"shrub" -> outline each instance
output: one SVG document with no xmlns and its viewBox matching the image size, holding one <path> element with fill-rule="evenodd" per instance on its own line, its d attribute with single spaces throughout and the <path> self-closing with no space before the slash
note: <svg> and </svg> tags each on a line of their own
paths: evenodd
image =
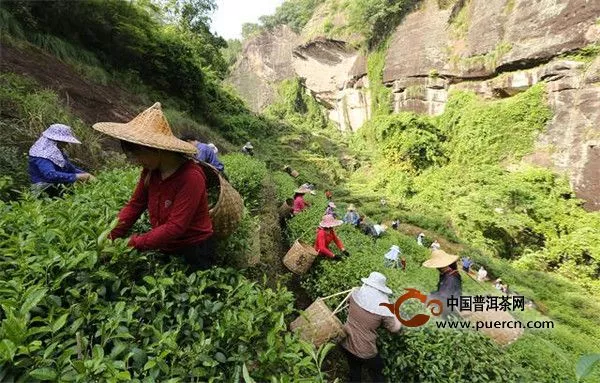
<svg viewBox="0 0 600 383">
<path fill-rule="evenodd" d="M 286 173 L 277 171 L 271 173 L 271 177 L 276 187 L 276 191 L 278 202 L 283 202 L 288 198 L 292 198 L 297 187 L 296 183 L 292 177 Z"/>
<path fill-rule="evenodd" d="M 186 275 L 184 264 L 174 256 L 167 257 L 152 252 L 140 254 L 127 248 L 125 240 L 107 241 L 108 228 L 116 213 L 128 198 L 139 172 L 127 170 L 102 173 L 96 183 L 76 186 L 73 194 L 61 199 L 36 200 L 27 196 L 22 200 L 0 205 L 0 253 L 0 299 L 3 303 L 0 312 L 0 363 L 3 367 L 2 380 L 146 381 L 238 380 L 243 374 L 259 381 L 296 381 L 320 376 L 312 349 L 286 330 L 286 321 L 293 312 L 292 294 L 281 288 L 274 290 L 247 280 L 235 270 L 218 268 Z"/>
<path fill-rule="evenodd" d="M 384 334 L 380 339 L 382 356 L 387 360 L 386 370 L 391 381 L 415 382 L 445 382 L 449 381 L 458 382 L 514 382 L 517 378 L 513 365 L 513 360 L 502 350 L 483 335 L 474 331 L 440 330 L 431 325 L 425 328 L 404 331 L 400 336 L 396 335 Z"/>
<path fill-rule="evenodd" d="M 448 138 L 446 148 L 451 161 L 463 164 L 497 164 L 504 161 L 518 160 L 524 155 L 530 152 L 533 146 L 535 133 L 541 131 L 551 116 L 551 112 L 545 102 L 545 92 L 543 82 L 522 93 L 507 99 L 490 102 L 481 101 L 472 93 L 458 92 L 451 95 L 445 112 L 440 119 L 440 129 Z"/>
<path fill-rule="evenodd" d="M 267 175 L 267 169 L 265 163 L 259 160 L 240 153 L 227 154 L 221 158 L 224 165 L 227 170 L 228 176 L 233 187 L 243 196 L 246 206 L 251 210 L 259 208 L 263 202 L 260 198 L 264 180 Z"/>
</svg>

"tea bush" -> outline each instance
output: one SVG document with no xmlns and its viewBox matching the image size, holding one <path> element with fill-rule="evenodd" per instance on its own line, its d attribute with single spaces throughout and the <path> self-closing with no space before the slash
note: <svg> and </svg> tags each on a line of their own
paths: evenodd
<svg viewBox="0 0 600 383">
<path fill-rule="evenodd" d="M 511 382 L 517 381 L 518 376 L 514 368 L 512 360 L 508 354 L 483 335 L 474 331 L 439 330 L 433 325 L 429 325 L 424 328 L 403 331 L 400 335 L 385 333 L 380 337 L 381 353 L 387 362 L 386 369 L 390 381 L 417 382 Z"/>
<path fill-rule="evenodd" d="M 381 354 L 386 363 L 386 375 L 390 381 L 423 382 L 444 382 L 450 380 L 458 382 L 483 381 L 513 382 L 517 376 L 511 372 L 511 360 L 508 354 L 479 333 L 464 331 L 440 331 L 429 327 L 423 330 L 405 331 L 399 334 L 384 335 L 377 340 Z M 336 228 L 336 232 L 350 253 L 350 257 L 339 262 L 333 262 L 319 257 L 311 269 L 310 273 L 302 283 L 313 299 L 362 285 L 360 279 L 366 277 L 373 271 L 381 272 L 388 277 L 388 285 L 398 296 L 404 288 L 413 287 L 425 292 L 435 290 L 437 276 L 435 271 L 422 268 L 421 264 L 429 255 L 429 251 L 416 243 L 415 239 L 391 231 L 376 240 L 362 234 L 355 228 L 347 225 Z M 302 232 L 302 228 L 315 227 L 318 222 L 321 206 L 315 206 L 290 220 L 289 229 L 294 234 Z M 398 244 L 407 260 L 407 272 L 396 269 L 385 268 L 383 256 L 393 244 Z M 468 278 L 463 278 L 463 289 L 479 292 L 480 287 Z M 315 238 L 312 229 L 306 237 L 308 242 Z M 334 298 L 330 306 L 334 306 L 341 300 Z M 450 364 L 455 367 L 448 370 Z M 333 244 L 332 249 L 337 252 Z"/>
<path fill-rule="evenodd" d="M 277 171 L 271 173 L 271 177 L 276 187 L 277 198 L 279 202 L 283 202 L 288 198 L 292 198 L 297 187 L 296 183 L 292 177 L 286 173 Z"/>
<path fill-rule="evenodd" d="M 252 210 L 258 208 L 262 202 L 260 196 L 263 184 L 267 175 L 267 169 L 265 163 L 255 158 L 239 153 L 233 153 L 220 157 L 226 169 L 229 179 L 233 187 L 243 196 L 246 206 Z"/>
<path fill-rule="evenodd" d="M 135 171 L 119 170 L 100 174 L 97 183 L 76 186 L 72 194 L 62 199 L 38 200 L 25 196 L 23 200 L 0 204 L 0 360 L 2 381 L 58 380 L 65 381 L 238 381 L 244 376 L 260 381 L 289 382 L 320 375 L 312 351 L 286 330 L 286 321 L 293 312 L 291 293 L 282 288 L 270 289 L 247 280 L 236 270 L 216 268 L 187 275 L 181 260 L 150 252 L 142 254 L 127 248 L 125 240 L 107 241 L 106 236 L 117 211 L 128 199 L 139 173 Z"/>
</svg>

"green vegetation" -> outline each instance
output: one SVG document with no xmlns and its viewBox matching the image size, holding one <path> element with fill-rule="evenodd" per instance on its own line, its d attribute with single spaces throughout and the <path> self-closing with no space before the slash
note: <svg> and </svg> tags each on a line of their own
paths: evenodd
<svg viewBox="0 0 600 383">
<path fill-rule="evenodd" d="M 0 77 L 0 109 L 6 111 L 0 123 L 0 174 L 10 176 L 13 182 L 13 187 L 18 188 L 25 185 L 29 182 L 26 166 L 26 159 L 25 154 L 31 145 L 49 125 L 58 121 L 70 125 L 73 129 L 76 136 L 85 141 L 87 145 L 71 145 L 68 149 L 69 154 L 74 162 L 91 170 L 96 170 L 109 161 L 109 155 L 101 151 L 99 136 L 85 125 L 82 120 L 72 114 L 59 100 L 58 96 L 51 91 L 43 89 L 32 79 L 20 75 L 9 73 L 2 73 Z"/>
<path fill-rule="evenodd" d="M 438 6 L 441 9 L 447 9 L 454 5 L 458 0 L 437 0 Z"/>
<path fill-rule="evenodd" d="M 252 23 L 245 23 L 242 27 L 242 35 L 245 40 L 265 29 L 271 29 L 280 25 L 287 25 L 298 34 L 308 22 L 312 16 L 315 9 L 321 3 L 317 0 L 285 0 L 283 4 L 276 8 L 275 13 L 271 15 L 260 16 L 258 24 Z"/>
<path fill-rule="evenodd" d="M 516 261 L 514 265 L 523 270 L 543 270 L 556 272 L 598 290 L 598 283 L 593 281 L 600 276 L 600 262 L 592 254 L 598 254 L 596 228 L 600 224 L 598 213 L 585 213 L 580 206 L 580 201 L 574 198 L 566 180 L 547 170 L 523 167 L 511 172 L 504 171 L 501 165 L 515 164 L 532 149 L 535 134 L 540 131 L 552 115 L 545 104 L 543 87 L 538 85 L 521 94 L 505 100 L 486 102 L 469 93 L 456 93 L 451 96 L 444 114 L 438 118 L 420 117 L 406 113 L 372 119 L 358 134 L 355 146 L 377 148 L 371 151 L 376 171 L 369 167 L 354 174 L 351 189 L 365 196 L 388 195 L 390 202 L 401 211 L 407 211 L 433 217 L 440 216 L 450 221 L 453 229 L 462 240 L 488 253 Z"/>
<path fill-rule="evenodd" d="M 373 117 L 381 115 L 387 115 L 391 113 L 392 109 L 392 94 L 391 90 L 383 84 L 383 71 L 385 63 L 385 58 L 387 50 L 387 44 L 382 44 L 378 49 L 369 53 L 367 65 L 367 75 L 369 79 L 369 89 L 371 100 L 371 114 Z"/>
<path fill-rule="evenodd" d="M 505 6 L 504 11 L 505 14 L 509 14 L 514 10 L 515 4 L 515 0 L 508 0 Z"/>
<path fill-rule="evenodd" d="M 222 161 L 227 170 L 227 174 L 231 177 L 232 186 L 244 196 L 246 208 L 254 209 L 258 208 L 260 203 L 260 195 L 263 185 L 263 181 L 267 175 L 267 169 L 264 162 L 247 156 L 241 153 L 235 153 L 222 157 Z"/>
<path fill-rule="evenodd" d="M 344 6 L 348 13 L 348 28 L 353 32 L 359 33 L 364 39 L 367 47 L 371 49 L 375 48 L 390 35 L 406 14 L 408 14 L 420 0 L 346 0 Z"/>
<path fill-rule="evenodd" d="M 139 172 L 127 170 L 102 173 L 96 183 L 77 188 L 71 196 L 56 200 L 37 200 L 29 198 L 7 204 L 0 203 L 1 272 L 0 359 L 2 380 L 53 380 L 86 381 L 90 379 L 113 381 L 171 380 L 176 381 L 236 380 L 244 373 L 259 381 L 289 382 L 318 375 L 316 361 L 310 358 L 311 349 L 287 332 L 285 322 L 292 313 L 292 295 L 282 287 L 273 290 L 249 281 L 238 272 L 230 269 L 218 269 L 186 275 L 184 264 L 178 259 L 151 253 L 139 254 L 126 248 L 125 241 L 106 242 L 107 230 L 118 209 L 129 196 Z"/>
<path fill-rule="evenodd" d="M 585 213 L 565 178 L 546 170 L 519 164 L 532 150 L 534 139 L 551 117 L 542 84 L 509 99 L 485 102 L 470 92 L 453 92 L 443 115 L 434 118 L 407 113 L 391 114 L 391 90 L 382 84 L 387 36 L 416 2 L 372 0 L 331 2 L 324 26 L 328 33 L 337 33 L 332 16 L 340 12 L 351 21 L 343 33 L 362 33 L 368 53 L 372 119 L 351 139 L 334 128 L 325 111 L 297 78 L 280 83 L 277 100 L 260 115 L 254 115 L 222 80 L 241 49 L 239 41 L 226 42 L 208 32 L 207 16 L 215 3 L 209 0 L 181 0 L 158 3 L 97 0 L 71 3 L 4 2 L 0 10 L 2 41 L 15 46 L 37 46 L 67 63 L 96 83 L 125 86 L 147 104 L 159 97 L 175 133 L 191 132 L 218 145 L 221 153 L 233 152 L 249 138 L 257 150 L 253 159 L 236 153 L 222 155 L 230 181 L 243 196 L 246 208 L 237 232 L 216 246 L 221 265 L 245 269 L 218 268 L 188 275 L 182 261 L 152 252 L 141 254 L 126 247 L 123 240 L 105 241 L 110 222 L 129 196 L 139 172 L 130 169 L 99 171 L 103 168 L 123 167 L 123 158 L 106 149 L 84 120 L 55 93 L 30 79 L 14 74 L 0 74 L 1 139 L 0 154 L 0 198 L 17 198 L 11 190 L 26 183 L 24 152 L 43 129 L 56 120 L 71 125 L 86 144 L 69 153 L 77 164 L 98 171 L 99 182 L 78 186 L 62 200 L 36 200 L 25 194 L 11 202 L 0 202 L 0 380 L 149 381 L 329 381 L 331 377 L 320 371 L 330 346 L 316 350 L 287 331 L 287 324 L 296 316 L 293 294 L 281 286 L 293 278 L 281 268 L 285 239 L 312 242 L 327 201 L 322 194 L 307 197 L 313 207 L 292 219 L 283 234 L 278 224 L 277 207 L 300 183 L 312 182 L 320 189 L 333 188 L 340 214 L 350 201 L 374 223 L 399 218 L 411 230 L 428 229 L 427 241 L 449 239 L 448 247 L 486 267 L 491 278 L 502 277 L 512 290 L 533 300 L 537 308 L 514 314 L 519 320 L 553 319 L 555 330 L 530 332 L 503 349 L 477 331 L 438 331 L 432 326 L 395 335 L 381 334 L 379 345 L 390 381 L 491 381 L 592 382 L 600 380 L 600 367 L 593 367 L 593 354 L 600 352 L 599 312 L 600 282 L 600 213 Z M 301 284 L 312 299 L 353 287 L 372 270 L 383 271 L 396 294 L 411 286 L 426 292 L 436 289 L 437 273 L 419 266 L 430 254 L 411 237 L 392 231 L 376 241 L 345 225 L 337 231 L 352 255 L 338 264 L 319 259 Z M 287 1 L 260 25 L 245 25 L 245 34 L 286 23 L 299 32 L 310 18 L 319 2 L 308 0 Z M 400 246 L 408 262 L 407 272 L 383 268 L 383 255 L 393 243 Z M 467 59 L 466 64 L 492 68 L 512 48 L 504 42 L 488 55 Z M 493 288 L 463 276 L 463 290 L 468 294 L 497 294 Z M 599 53 L 594 45 L 572 55 L 588 62 Z M 465 5 L 453 24 L 459 31 L 469 23 Z M 286 163 L 301 173 L 296 180 L 281 171 Z M 438 1 L 440 7 L 450 7 L 454 1 Z M 144 218 L 135 229 L 149 228 Z M 386 208 L 379 205 L 381 196 L 388 200 Z"/>
<path fill-rule="evenodd" d="M 452 55 L 450 58 L 450 63 L 457 68 L 468 71 L 473 69 L 478 70 L 485 69 L 489 71 L 495 71 L 502 57 L 512 50 L 512 45 L 507 42 L 501 42 L 492 50 L 484 54 L 467 57 Z"/>
<path fill-rule="evenodd" d="M 242 52 L 242 42 L 237 39 L 228 39 L 227 42 L 227 46 L 221 49 L 220 51 L 223 57 L 229 68 L 233 66 Z"/>
<path fill-rule="evenodd" d="M 468 331 L 441 331 L 432 326 L 415 330 L 406 330 L 399 335 L 389 335 L 382 330 L 378 344 L 387 365 L 387 375 L 390 380 L 439 382 L 446 381 L 451 374 L 453 381 L 528 381 L 571 381 L 575 379 L 575 365 L 579 355 L 600 350 L 596 300 L 576 284 L 569 280 L 538 271 L 519 271 L 507 262 L 468 251 L 478 264 L 484 264 L 493 278 L 500 276 L 516 291 L 539 303 L 539 308 L 557 323 L 555 330 L 539 331 L 526 331 L 525 335 L 507 348 L 501 348 L 479 333 Z M 352 288 L 370 271 L 379 271 L 387 276 L 389 285 L 398 296 L 404 288 L 413 287 L 425 292 L 434 291 L 437 281 L 436 272 L 419 266 L 428 256 L 428 251 L 416 244 L 415 239 L 392 231 L 374 242 L 354 228 L 343 226 L 336 231 L 352 255 L 345 261 L 338 263 L 323 261 L 314 266 L 303 284 L 313 298 Z M 313 199 L 314 206 L 291 221 L 289 226 L 290 238 L 300 238 L 309 243 L 315 240 L 315 232 L 305 228 L 316 227 L 326 203 L 323 197 Z M 407 261 L 407 271 L 385 268 L 383 264 L 383 254 L 394 244 L 399 245 Z M 482 285 L 463 275 L 463 294 L 484 294 L 493 295 L 497 293 L 490 285 Z M 549 320 L 534 309 L 516 313 L 519 320 Z M 600 375 L 600 368 L 596 368 L 589 378 L 590 383 Z M 450 363 L 454 366 L 450 371 L 446 368 Z"/>
<path fill-rule="evenodd" d="M 580 61 L 590 64 L 600 53 L 600 43 L 592 43 L 582 48 L 566 54 L 561 56 L 567 59 Z"/>
<path fill-rule="evenodd" d="M 453 38 L 458 40 L 466 38 L 468 32 L 470 20 L 470 0 L 461 0 L 460 8 L 458 12 L 451 20 L 451 31 Z"/>
<path fill-rule="evenodd" d="M 512 98 L 491 103 L 481 102 L 473 93 L 458 93 L 451 96 L 446 112 L 440 118 L 440 129 L 448 138 L 445 150 L 454 162 L 462 164 L 496 164 L 501 162 L 518 160 L 531 149 L 535 138 L 534 134 L 542 130 L 552 114 L 545 103 L 543 84 L 538 84 L 527 91 Z"/>
<path fill-rule="evenodd" d="M 265 109 L 264 115 L 268 118 L 281 124 L 280 129 L 271 136 L 260 141 L 261 151 L 269 154 L 263 158 L 271 168 L 281 170 L 285 164 L 289 165 L 300 173 L 299 182 L 309 182 L 324 188 L 330 187 L 346 178 L 350 169 L 354 166 L 354 162 L 346 154 L 346 139 L 339 130 L 335 128 L 326 116 L 324 109 L 306 90 L 299 79 L 290 79 L 282 82 L 278 90 L 278 97 L 270 106 Z"/>
<path fill-rule="evenodd" d="M 29 41 L 35 42 L 50 41 L 43 45 L 52 50 L 64 51 L 73 59 L 83 56 L 88 58 L 80 65 L 88 65 L 96 62 L 88 54 L 78 49 L 75 58 L 68 47 L 72 45 L 85 46 L 84 51 L 92 52 L 109 72 L 135 72 L 145 84 L 186 106 L 195 119 L 212 126 L 218 126 L 221 134 L 230 140 L 239 143 L 248 139 L 250 135 L 268 135 L 273 128 L 266 120 L 252 114 L 238 97 L 222 86 L 221 82 L 228 70 L 228 64 L 221 54 L 220 49 L 228 46 L 224 39 L 213 36 L 208 30 L 206 15 L 215 4 L 209 0 L 183 0 L 169 3 L 166 10 L 160 9 L 151 2 L 125 2 L 118 0 L 101 1 L 100 0 L 73 3 L 55 2 L 46 4 L 35 2 L 10 2 L 2 4 L 2 19 L 9 13 L 14 17 L 9 30 L 18 33 L 17 22 Z M 50 36 L 36 40 L 35 36 L 41 35 Z M 56 44 L 56 38 L 61 38 L 62 42 Z"/>
</svg>

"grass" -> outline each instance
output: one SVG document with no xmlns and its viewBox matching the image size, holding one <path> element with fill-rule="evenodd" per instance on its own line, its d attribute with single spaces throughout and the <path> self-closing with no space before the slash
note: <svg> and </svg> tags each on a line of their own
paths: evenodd
<svg viewBox="0 0 600 383">
<path fill-rule="evenodd" d="M 85 145 L 70 145 L 67 151 L 76 164 L 81 165 L 92 170 L 100 168 L 101 164 L 110 156 L 101 151 L 101 137 L 68 109 L 54 92 L 44 89 L 32 79 L 12 73 L 0 74 L 0 107 L 4 110 L 10 110 L 13 114 L 4 120 L 3 124 L 10 125 L 11 129 L 3 129 L 0 133 L 0 137 L 4 147 L 8 147 L 20 154 L 12 160 L 15 162 L 11 165 L 4 163 L 6 167 L 25 171 L 26 165 L 25 157 L 21 157 L 46 128 L 53 123 L 63 123 L 72 127 L 75 134 Z M 19 175 L 18 180 L 25 178 Z"/>
<path fill-rule="evenodd" d="M 454 39 L 459 40 L 466 38 L 469 29 L 470 19 L 470 0 L 466 0 L 462 7 L 458 13 L 451 22 L 451 34 Z"/>
<path fill-rule="evenodd" d="M 390 88 L 386 87 L 383 83 L 383 71 L 385 64 L 385 60 L 387 48 L 387 41 L 379 46 L 377 50 L 370 52 L 368 56 L 367 69 L 369 81 L 369 89 L 371 96 L 371 116 L 374 117 L 378 115 L 387 115 L 391 113 L 392 107 L 392 92 Z"/>
<path fill-rule="evenodd" d="M 600 55 L 600 43 L 593 43 L 584 47 L 569 53 L 564 54 L 562 57 L 566 59 L 580 61 L 589 64 L 593 61 Z"/>
<path fill-rule="evenodd" d="M 491 71 L 495 70 L 503 57 L 512 50 L 512 44 L 504 41 L 499 43 L 498 43 L 494 49 L 484 54 L 467 57 L 463 57 L 455 55 L 451 55 L 450 62 L 454 67 L 462 68 L 464 70 L 484 68 Z"/>
</svg>

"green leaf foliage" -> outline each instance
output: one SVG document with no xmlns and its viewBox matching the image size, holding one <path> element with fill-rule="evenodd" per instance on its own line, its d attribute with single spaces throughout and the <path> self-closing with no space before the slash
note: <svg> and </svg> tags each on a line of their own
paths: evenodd
<svg viewBox="0 0 600 383">
<path fill-rule="evenodd" d="M 128 248 L 124 239 L 98 243 L 98 238 L 110 225 L 118 211 L 128 199 L 139 175 L 138 171 L 128 169 L 100 173 L 97 182 L 75 186 L 74 192 L 62 199 L 35 199 L 25 194 L 21 200 L 0 204 L 0 359 L 3 381 L 47 380 L 56 381 L 205 381 L 212 379 L 231 381 L 245 364 L 247 373 L 257 381 L 287 378 L 296 381 L 318 375 L 316 361 L 302 362 L 307 356 L 304 344 L 288 331 L 284 318 L 293 315 L 293 296 L 283 287 L 272 289 L 247 279 L 238 270 L 217 268 L 191 274 L 177 255 L 166 256 L 151 252 L 142 254 Z M 236 257 L 234 253 L 219 256 Z"/>
</svg>

